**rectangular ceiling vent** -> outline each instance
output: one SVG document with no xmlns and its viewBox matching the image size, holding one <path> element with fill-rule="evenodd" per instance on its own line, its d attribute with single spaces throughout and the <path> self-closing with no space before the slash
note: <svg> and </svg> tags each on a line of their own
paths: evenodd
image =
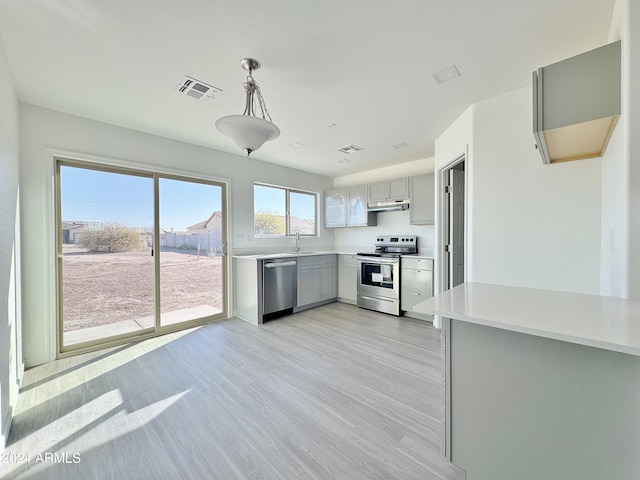
<svg viewBox="0 0 640 480">
<path fill-rule="evenodd" d="M 185 76 L 182 82 L 176 87 L 176 91 L 180 94 L 189 96 L 198 100 L 202 100 L 213 99 L 217 93 L 222 92 L 222 90 L 218 88 L 200 81 L 188 76 Z"/>
<path fill-rule="evenodd" d="M 340 148 L 336 150 L 339 151 L 345 154 L 351 154 L 356 152 L 362 150 L 362 148 L 352 144 Z"/>
</svg>

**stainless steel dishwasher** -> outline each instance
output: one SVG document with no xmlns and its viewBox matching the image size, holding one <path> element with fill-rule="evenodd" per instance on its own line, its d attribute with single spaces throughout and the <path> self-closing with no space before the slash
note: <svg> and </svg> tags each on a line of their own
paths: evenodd
<svg viewBox="0 0 640 480">
<path fill-rule="evenodd" d="M 263 319 L 277 316 L 278 314 L 291 313 L 297 302 L 297 262 L 295 258 L 286 258 L 282 259 L 271 259 L 263 261 Z"/>
</svg>

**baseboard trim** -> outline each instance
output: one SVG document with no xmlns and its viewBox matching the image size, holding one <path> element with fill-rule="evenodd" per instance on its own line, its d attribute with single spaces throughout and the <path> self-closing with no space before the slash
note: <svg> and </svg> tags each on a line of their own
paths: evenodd
<svg viewBox="0 0 640 480">
<path fill-rule="evenodd" d="M 415 319 L 431 322 L 433 322 L 433 316 L 431 315 L 421 314 L 413 312 L 408 311 L 404 311 L 404 316 L 409 317 Z"/>
<path fill-rule="evenodd" d="M 338 302 L 345 303 L 353 305 L 356 305 L 357 303 L 356 299 L 346 298 L 342 297 L 338 297 L 337 300 Z"/>
</svg>

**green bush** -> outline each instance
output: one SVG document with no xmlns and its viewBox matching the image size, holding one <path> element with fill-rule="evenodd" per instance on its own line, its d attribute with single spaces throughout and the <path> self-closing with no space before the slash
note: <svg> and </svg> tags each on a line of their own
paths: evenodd
<svg viewBox="0 0 640 480">
<path fill-rule="evenodd" d="M 115 222 L 105 223 L 101 230 L 94 230 L 83 233 L 78 241 L 78 245 L 87 249 L 93 252 L 105 252 L 112 253 L 136 250 L 141 247 L 140 235 L 134 230 Z"/>
<path fill-rule="evenodd" d="M 282 217 L 273 212 L 263 210 L 255 213 L 254 222 L 254 228 L 255 234 L 262 235 L 285 235 L 285 223 Z"/>
</svg>

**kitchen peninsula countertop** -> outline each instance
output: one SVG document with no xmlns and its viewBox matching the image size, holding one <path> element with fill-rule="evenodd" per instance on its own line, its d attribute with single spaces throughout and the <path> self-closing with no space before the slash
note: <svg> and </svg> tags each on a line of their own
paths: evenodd
<svg viewBox="0 0 640 480">
<path fill-rule="evenodd" d="M 640 302 L 612 297 L 477 283 L 465 283 L 415 306 L 416 311 L 443 316 L 444 390 L 444 450 L 449 460 L 465 470 L 468 478 L 500 480 L 535 480 L 543 478 L 582 479 L 620 478 L 640 478 L 640 430 L 637 422 L 640 393 Z"/>
<path fill-rule="evenodd" d="M 430 314 L 481 325 L 623 353 L 640 356 L 640 302 L 613 297 L 477 283 L 465 283 L 416 305 L 413 310 L 420 313 Z"/>
</svg>

